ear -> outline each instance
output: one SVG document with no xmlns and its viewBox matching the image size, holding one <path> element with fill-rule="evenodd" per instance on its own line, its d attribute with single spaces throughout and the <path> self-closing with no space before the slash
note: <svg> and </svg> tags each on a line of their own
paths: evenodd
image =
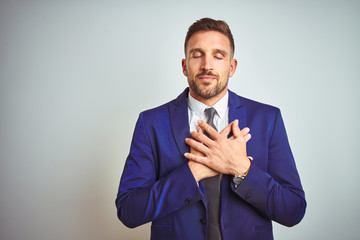
<svg viewBox="0 0 360 240">
<path fill-rule="evenodd" d="M 182 69 L 183 73 L 187 78 L 188 74 L 187 76 L 186 62 L 186 59 L 182 59 Z"/>
<path fill-rule="evenodd" d="M 234 74 L 237 67 L 237 60 L 235 59 L 231 59 L 231 63 L 230 68 L 229 77 L 232 77 Z"/>
</svg>

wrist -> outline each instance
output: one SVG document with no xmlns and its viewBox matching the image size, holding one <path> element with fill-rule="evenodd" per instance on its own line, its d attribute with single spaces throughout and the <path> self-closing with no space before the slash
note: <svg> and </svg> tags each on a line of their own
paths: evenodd
<svg viewBox="0 0 360 240">
<path fill-rule="evenodd" d="M 254 159 L 250 156 L 247 156 L 247 157 L 240 161 L 241 165 L 239 165 L 237 169 L 235 169 L 234 173 L 231 175 L 238 176 L 246 176 L 249 171 L 251 165 L 251 161 Z"/>
<path fill-rule="evenodd" d="M 250 156 L 248 156 L 248 160 L 249 166 L 248 166 L 246 171 L 241 174 L 237 175 L 238 174 L 235 174 L 232 180 L 234 184 L 235 188 L 236 188 L 240 185 L 247 175 L 250 169 L 251 163 L 251 161 L 254 159 Z"/>
</svg>

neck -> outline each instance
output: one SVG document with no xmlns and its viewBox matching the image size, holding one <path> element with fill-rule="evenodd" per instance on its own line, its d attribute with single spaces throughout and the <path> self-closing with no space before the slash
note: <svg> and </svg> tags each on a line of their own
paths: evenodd
<svg viewBox="0 0 360 240">
<path fill-rule="evenodd" d="M 207 99 L 201 97 L 197 95 L 190 89 L 189 92 L 193 98 L 201 102 L 209 107 L 211 107 L 215 105 L 219 100 L 223 98 L 228 90 L 227 86 L 224 90 L 215 96 L 211 98 Z"/>
</svg>

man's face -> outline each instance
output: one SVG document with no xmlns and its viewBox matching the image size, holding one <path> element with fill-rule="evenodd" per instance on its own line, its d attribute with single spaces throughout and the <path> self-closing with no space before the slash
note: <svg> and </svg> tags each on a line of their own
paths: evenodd
<svg viewBox="0 0 360 240">
<path fill-rule="evenodd" d="M 184 75 L 187 77 L 190 89 L 190 94 L 199 101 L 211 99 L 218 96 L 224 96 L 227 90 L 228 78 L 234 75 L 237 63 L 233 56 L 230 45 L 230 42 L 226 35 L 216 31 L 200 31 L 191 36 L 188 42 L 186 52 L 186 59 L 182 59 L 182 66 Z"/>
</svg>

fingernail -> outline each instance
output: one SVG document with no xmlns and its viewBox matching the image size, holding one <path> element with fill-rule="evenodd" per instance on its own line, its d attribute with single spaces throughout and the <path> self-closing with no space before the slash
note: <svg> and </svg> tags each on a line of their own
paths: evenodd
<svg viewBox="0 0 360 240">
<path fill-rule="evenodd" d="M 202 120 L 198 120 L 197 123 L 200 124 L 201 124 Z"/>
</svg>

